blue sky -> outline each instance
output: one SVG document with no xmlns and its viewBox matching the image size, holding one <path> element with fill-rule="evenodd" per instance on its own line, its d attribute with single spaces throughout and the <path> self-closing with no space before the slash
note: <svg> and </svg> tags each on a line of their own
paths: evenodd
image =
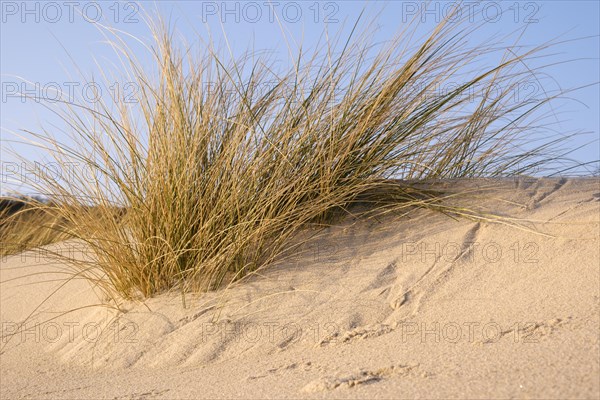
<svg viewBox="0 0 600 400">
<path fill-rule="evenodd" d="M 368 15 L 379 13 L 374 39 L 385 41 L 402 28 L 421 6 L 428 11 L 418 27 L 423 34 L 431 29 L 448 10 L 451 2 L 391 1 L 282 1 L 269 3 L 265 1 L 163 1 L 158 4 L 151 2 L 79 1 L 35 2 L 1 1 L 0 65 L 2 88 L 0 126 L 2 130 L 2 193 L 15 187 L 7 177 L 6 164 L 15 160 L 7 150 L 13 132 L 21 129 L 38 130 L 42 126 L 61 123 L 33 99 L 16 94 L 26 87 L 30 96 L 50 96 L 57 89 L 69 98 L 91 98 L 78 71 L 85 76 L 99 76 L 99 68 L 95 60 L 104 68 L 118 62 L 115 54 L 105 42 L 98 23 L 114 27 L 141 38 L 149 38 L 143 10 L 151 11 L 158 8 L 163 16 L 168 17 L 182 37 L 191 42 L 197 42 L 198 35 L 207 41 L 209 31 L 217 42 L 222 41 L 225 32 L 233 52 L 237 54 L 251 47 L 257 50 L 269 50 L 285 69 L 287 64 L 287 43 L 301 42 L 306 47 L 313 46 L 327 25 L 329 31 L 348 30 L 366 5 Z M 575 60 L 548 69 L 553 79 L 550 87 L 528 88 L 536 91 L 575 87 L 600 81 L 599 1 L 486 1 L 481 3 L 465 2 L 464 9 L 474 21 L 486 21 L 480 40 L 488 36 L 499 37 L 526 26 L 521 43 L 534 46 L 552 39 L 589 38 L 558 45 L 553 51 L 556 61 Z M 571 146 L 575 147 L 599 137 L 599 89 L 597 85 L 570 94 L 571 99 L 560 103 L 561 121 L 557 128 L 562 131 L 589 131 L 589 135 L 574 140 Z M 572 154 L 578 161 L 587 162 L 600 159 L 600 146 L 597 142 Z M 115 80 L 112 85 L 100 87 L 105 92 L 126 94 L 125 82 Z M 39 156 L 31 149 L 16 145 L 10 145 L 33 160 Z"/>
</svg>

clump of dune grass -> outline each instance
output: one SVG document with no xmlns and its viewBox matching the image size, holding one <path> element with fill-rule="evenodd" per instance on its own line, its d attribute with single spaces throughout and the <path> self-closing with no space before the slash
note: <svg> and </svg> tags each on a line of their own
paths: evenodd
<svg viewBox="0 0 600 400">
<path fill-rule="evenodd" d="M 56 201 L 52 211 L 66 222 L 66 234 L 85 243 L 95 256 L 89 261 L 65 260 L 110 293 L 129 298 L 147 297 L 166 291 L 206 291 L 242 277 L 270 263 L 289 248 L 290 238 L 307 226 L 325 226 L 358 201 L 371 201 L 395 207 L 424 207 L 446 212 L 442 193 L 417 189 L 413 184 L 441 179 L 524 174 L 555 158 L 543 158 L 565 138 L 550 138 L 536 144 L 528 133 L 540 129 L 545 104 L 557 96 L 514 101 L 515 90 L 524 78 L 533 79 L 538 75 L 527 66 L 530 59 L 537 59 L 547 45 L 529 49 L 489 41 L 471 48 L 465 40 L 481 27 L 452 18 L 453 22 L 443 21 L 427 37 L 416 40 L 417 20 L 376 52 L 357 22 L 350 37 L 327 40 L 306 55 L 301 47 L 290 70 L 281 72 L 268 59 L 252 52 L 236 60 L 225 56 L 209 44 L 199 51 L 176 44 L 170 31 L 160 23 L 153 24 L 154 42 L 146 48 L 153 54 L 155 72 L 149 72 L 130 49 L 122 35 L 115 34 L 110 41 L 126 65 L 127 79 L 139 88 L 135 103 L 64 104 L 61 114 L 71 129 L 70 142 L 59 141 L 48 131 L 27 134 L 59 164 L 76 163 L 94 172 L 72 176 L 68 181 L 46 175 L 36 189 Z M 497 54 L 497 64 L 484 66 L 482 58 Z M 448 83 L 455 83 L 449 90 L 436 90 Z"/>
<path fill-rule="evenodd" d="M 32 197 L 5 197 L 0 199 L 0 257 L 19 253 L 26 250 L 69 239 L 69 237 L 65 232 L 65 220 L 57 213 L 52 212 L 52 206 L 48 202 Z"/>
</svg>

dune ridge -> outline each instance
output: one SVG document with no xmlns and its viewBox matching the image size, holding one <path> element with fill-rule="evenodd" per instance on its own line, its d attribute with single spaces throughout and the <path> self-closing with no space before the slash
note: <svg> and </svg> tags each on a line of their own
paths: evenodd
<svg viewBox="0 0 600 400">
<path fill-rule="evenodd" d="M 416 210 L 408 215 L 356 220 L 350 217 L 304 245 L 302 254 L 272 266 L 228 288 L 201 295 L 186 295 L 184 309 L 181 294 L 164 294 L 140 303 L 124 303 L 121 311 L 101 305 L 103 300 L 88 282 L 77 278 L 65 283 L 65 266 L 45 260 L 43 248 L 4 258 L 0 264 L 0 313 L 4 338 L 0 361 L 2 398 L 100 398 L 123 399 L 220 398 L 361 398 L 368 397 L 395 398 L 516 398 L 598 398 L 600 394 L 600 317 L 600 178 L 519 179 L 463 180 L 438 183 L 437 188 L 483 189 L 473 205 L 521 223 L 521 229 L 505 224 L 453 218 L 426 210 Z M 50 245 L 65 251 L 82 248 L 76 242 L 64 242 Z M 36 308 L 51 293 L 55 295 Z M 24 330 L 18 325 L 27 318 Z"/>
</svg>

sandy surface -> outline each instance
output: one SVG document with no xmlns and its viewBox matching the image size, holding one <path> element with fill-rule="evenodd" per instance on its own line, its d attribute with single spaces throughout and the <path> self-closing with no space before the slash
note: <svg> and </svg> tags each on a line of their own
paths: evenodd
<svg viewBox="0 0 600 400">
<path fill-rule="evenodd" d="M 458 220 L 421 210 L 405 216 L 358 222 L 346 221 L 305 246 L 304 254 L 274 266 L 232 288 L 201 296 L 187 296 L 185 309 L 180 295 L 163 295 L 140 304 L 125 304 L 125 314 L 97 304 L 102 302 L 88 283 L 79 279 L 66 282 L 65 267 L 47 261 L 41 249 L 3 259 L 0 265 L 2 333 L 14 332 L 26 318 L 25 329 L 6 340 L 0 357 L 1 399 L 31 398 L 122 399 L 231 398 L 600 398 L 600 179 L 524 179 L 499 181 L 467 181 L 446 184 L 453 189 L 493 185 L 499 188 L 487 191 L 488 200 L 479 197 L 468 203 L 517 220 L 524 226 L 520 229 L 498 223 Z M 70 252 L 77 243 L 64 242 L 52 246 Z"/>
</svg>

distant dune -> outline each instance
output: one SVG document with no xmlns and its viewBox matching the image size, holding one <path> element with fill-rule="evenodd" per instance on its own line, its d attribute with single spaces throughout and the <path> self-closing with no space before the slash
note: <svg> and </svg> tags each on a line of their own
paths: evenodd
<svg viewBox="0 0 600 400">
<path fill-rule="evenodd" d="M 186 295 L 184 310 L 181 293 L 167 294 L 146 300 L 145 304 L 124 304 L 124 314 L 104 306 L 89 282 L 76 279 L 64 283 L 69 276 L 64 266 L 47 260 L 44 248 L 3 258 L 0 267 L 3 346 L 0 362 L 1 379 L 1 399 L 38 398 L 58 399 L 311 398 L 600 398 L 600 179 L 520 179 L 445 182 L 439 185 L 469 189 L 495 187 L 469 204 L 505 217 L 502 223 L 478 222 L 418 209 L 408 215 L 355 221 L 350 217 L 305 245 L 303 252 L 228 288 L 200 296 Z M 57 251 L 85 251 L 74 241 L 50 245 Z"/>
<path fill-rule="evenodd" d="M 7 198 L 0 198 L 0 215 L 11 215 L 23 209 L 26 205 L 26 201 L 15 200 Z"/>
</svg>

